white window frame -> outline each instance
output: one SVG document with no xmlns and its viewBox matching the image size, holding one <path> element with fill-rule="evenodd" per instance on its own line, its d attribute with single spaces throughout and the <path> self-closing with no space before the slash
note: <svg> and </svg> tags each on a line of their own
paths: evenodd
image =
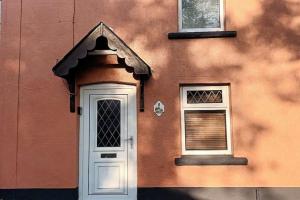
<svg viewBox="0 0 300 200">
<path fill-rule="evenodd" d="M 225 18 L 224 5 L 224 1 L 226 0 L 219 0 L 220 2 L 220 28 L 182 28 L 182 0 L 178 0 L 178 22 L 179 32 L 205 32 L 220 31 L 224 31 Z"/>
<path fill-rule="evenodd" d="M 221 85 L 223 86 L 181 86 L 180 90 L 181 106 L 181 131 L 182 139 L 181 137 L 182 145 L 182 154 L 185 155 L 232 155 L 231 128 L 230 106 L 229 99 L 229 86 L 225 85 Z M 184 111 L 186 111 L 187 110 L 201 110 L 205 111 L 210 110 L 221 110 L 225 111 L 226 115 L 226 133 L 227 149 L 225 150 L 186 150 L 185 138 L 186 138 L 185 132 L 185 128 Z M 187 91 L 191 91 L 189 90 L 222 90 L 222 96 L 223 102 L 221 103 L 207 103 L 191 104 L 187 104 Z"/>
</svg>

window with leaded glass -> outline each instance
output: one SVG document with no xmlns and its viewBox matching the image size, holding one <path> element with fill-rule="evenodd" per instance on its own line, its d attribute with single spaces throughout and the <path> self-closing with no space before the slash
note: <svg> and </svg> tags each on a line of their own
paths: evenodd
<svg viewBox="0 0 300 200">
<path fill-rule="evenodd" d="M 193 32 L 214 31 L 220 31 L 224 30 L 224 11 L 223 0 L 178 0 L 179 30 L 183 32 Z"/>
<path fill-rule="evenodd" d="M 120 100 L 108 99 L 104 99 L 106 100 L 99 100 L 97 103 L 97 147 L 120 147 L 121 143 L 120 139 L 121 135 L 120 125 L 121 115 L 121 104 Z"/>
<path fill-rule="evenodd" d="M 181 104 L 182 144 L 183 154 L 188 155 L 220 155 L 231 154 L 231 143 L 230 120 L 229 97 L 229 86 L 183 86 L 181 89 Z"/>
</svg>

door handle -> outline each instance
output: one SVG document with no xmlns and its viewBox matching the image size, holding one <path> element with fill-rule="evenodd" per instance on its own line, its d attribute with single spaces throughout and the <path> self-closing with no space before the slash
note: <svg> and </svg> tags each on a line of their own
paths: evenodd
<svg viewBox="0 0 300 200">
<path fill-rule="evenodd" d="M 132 149 L 133 147 L 133 136 L 128 137 L 130 138 L 125 139 L 125 141 L 130 142 L 130 145 Z"/>
</svg>

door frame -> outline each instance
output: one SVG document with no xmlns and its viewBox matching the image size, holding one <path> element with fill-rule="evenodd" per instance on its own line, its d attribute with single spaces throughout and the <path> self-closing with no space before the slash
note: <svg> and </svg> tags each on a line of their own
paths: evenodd
<svg viewBox="0 0 300 200">
<path fill-rule="evenodd" d="M 132 152 L 130 155 L 131 164 L 129 166 L 129 157 L 128 160 L 128 177 L 128 198 L 135 200 L 137 199 L 137 116 L 136 89 L 136 85 L 129 85 L 113 83 L 101 83 L 97 84 L 94 84 L 82 86 L 80 88 L 80 105 L 82 112 L 80 116 L 79 139 L 79 170 L 78 174 L 79 180 L 79 200 L 86 200 L 84 189 L 85 185 L 83 176 L 88 167 L 85 163 L 90 163 L 86 155 L 87 154 L 86 149 L 89 149 L 86 146 L 86 139 L 90 139 L 85 137 L 84 132 L 85 124 L 89 124 L 89 119 L 85 119 L 84 116 L 89 116 L 89 109 L 84 108 L 84 95 L 89 93 L 93 91 L 100 93 L 101 91 L 107 94 L 123 94 L 128 95 L 128 102 L 127 106 L 128 116 L 128 133 L 134 137 Z M 129 156 L 129 147 L 128 149 L 128 158 Z"/>
</svg>

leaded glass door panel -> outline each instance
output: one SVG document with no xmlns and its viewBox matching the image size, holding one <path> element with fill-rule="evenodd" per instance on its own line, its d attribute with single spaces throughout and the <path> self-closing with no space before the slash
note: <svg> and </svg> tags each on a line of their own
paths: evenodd
<svg viewBox="0 0 300 200">
<path fill-rule="evenodd" d="M 115 99 L 102 99 L 97 101 L 97 147 L 99 148 L 120 147 L 121 145 L 121 100 Z"/>
</svg>

